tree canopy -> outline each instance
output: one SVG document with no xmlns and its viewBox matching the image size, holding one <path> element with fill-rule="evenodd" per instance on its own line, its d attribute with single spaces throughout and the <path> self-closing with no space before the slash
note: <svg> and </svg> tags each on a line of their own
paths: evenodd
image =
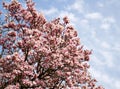
<svg viewBox="0 0 120 89">
<path fill-rule="evenodd" d="M 93 79 L 90 74 L 88 70 L 90 66 L 88 62 L 89 60 L 89 56 L 92 52 L 88 50 L 84 50 L 79 38 L 77 35 L 77 32 L 73 26 L 69 24 L 70 22 L 67 16 L 63 17 L 63 21 L 59 18 L 57 18 L 51 21 L 47 21 L 43 14 L 38 12 L 35 8 L 34 3 L 30 0 L 26 0 L 26 8 L 22 8 L 24 7 L 16 0 L 13 0 L 9 3 L 7 3 L 3 2 L 3 7 L 7 11 L 3 12 L 0 12 L 1 17 L 0 26 L 0 81 L 0 89 L 105 89 L 101 86 L 97 86 L 96 83 L 96 79 Z"/>
</svg>

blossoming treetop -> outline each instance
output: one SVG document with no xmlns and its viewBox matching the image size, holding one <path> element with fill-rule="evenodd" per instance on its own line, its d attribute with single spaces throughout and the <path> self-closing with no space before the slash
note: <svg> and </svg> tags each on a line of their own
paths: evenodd
<svg viewBox="0 0 120 89">
<path fill-rule="evenodd" d="M 77 32 L 74 28 L 74 27 L 69 24 L 69 21 L 67 17 L 63 17 L 63 22 L 60 22 L 60 18 L 55 19 L 51 21 L 47 21 L 43 15 L 37 11 L 34 7 L 34 3 L 30 0 L 26 0 L 26 4 L 27 8 L 23 8 L 21 4 L 16 0 L 12 0 L 9 4 L 3 2 L 3 6 L 6 10 L 7 12 L 5 13 L 1 12 L 0 15 L 1 15 L 0 28 L 0 62 L 0 89 L 102 89 L 104 88 L 100 86 L 96 86 L 96 79 L 93 79 L 90 74 L 88 70 L 89 66 L 88 62 L 89 60 L 89 56 L 92 52 L 88 50 L 84 50 L 82 45 L 81 45 L 79 37 L 77 36 Z"/>
</svg>

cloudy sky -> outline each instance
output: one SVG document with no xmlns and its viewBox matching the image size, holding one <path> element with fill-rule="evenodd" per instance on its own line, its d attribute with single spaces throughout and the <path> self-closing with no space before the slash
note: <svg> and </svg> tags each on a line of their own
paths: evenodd
<svg viewBox="0 0 120 89">
<path fill-rule="evenodd" d="M 90 71 L 93 77 L 94 77 L 98 80 L 98 84 L 101 85 L 102 85 L 107 89 L 120 89 L 120 37 L 119 39 L 120 33 L 120 8 L 120 4 L 119 0 L 33 0 L 36 4 L 36 6 L 37 10 L 42 12 L 48 20 L 52 20 L 53 18 L 60 17 L 68 16 L 71 22 L 74 26 L 78 32 L 79 36 L 81 40 L 81 44 L 85 46 L 84 47 L 91 50 L 92 49 L 93 50 L 93 54 L 91 56 L 90 64 L 91 66 Z M 21 1 L 23 0 L 19 0 Z"/>
</svg>

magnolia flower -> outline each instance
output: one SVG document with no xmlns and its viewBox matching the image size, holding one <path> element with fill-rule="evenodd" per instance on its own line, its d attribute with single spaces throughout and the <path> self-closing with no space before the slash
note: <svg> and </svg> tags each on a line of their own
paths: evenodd
<svg viewBox="0 0 120 89">
<path fill-rule="evenodd" d="M 67 16 L 66 15 L 63 19 L 64 23 L 67 24 L 69 23 L 69 20 Z"/>
<path fill-rule="evenodd" d="M 9 31 L 8 34 L 8 36 L 15 37 L 16 36 L 16 32 L 14 31 Z"/>
</svg>

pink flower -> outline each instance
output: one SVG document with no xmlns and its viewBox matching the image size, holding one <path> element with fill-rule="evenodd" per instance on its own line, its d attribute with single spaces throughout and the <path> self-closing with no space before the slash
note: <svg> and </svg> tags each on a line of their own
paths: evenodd
<svg viewBox="0 0 120 89">
<path fill-rule="evenodd" d="M 15 37 L 17 35 L 15 31 L 9 31 L 8 34 L 8 36 Z"/>
<path fill-rule="evenodd" d="M 8 55 L 7 54 L 6 59 L 11 59 L 11 57 L 12 56 Z"/>
<path fill-rule="evenodd" d="M 67 16 L 66 15 L 63 19 L 64 23 L 67 24 L 69 23 L 69 20 Z"/>
<path fill-rule="evenodd" d="M 56 75 L 61 76 L 62 75 L 62 71 L 59 70 L 55 72 L 58 74 Z"/>
</svg>

